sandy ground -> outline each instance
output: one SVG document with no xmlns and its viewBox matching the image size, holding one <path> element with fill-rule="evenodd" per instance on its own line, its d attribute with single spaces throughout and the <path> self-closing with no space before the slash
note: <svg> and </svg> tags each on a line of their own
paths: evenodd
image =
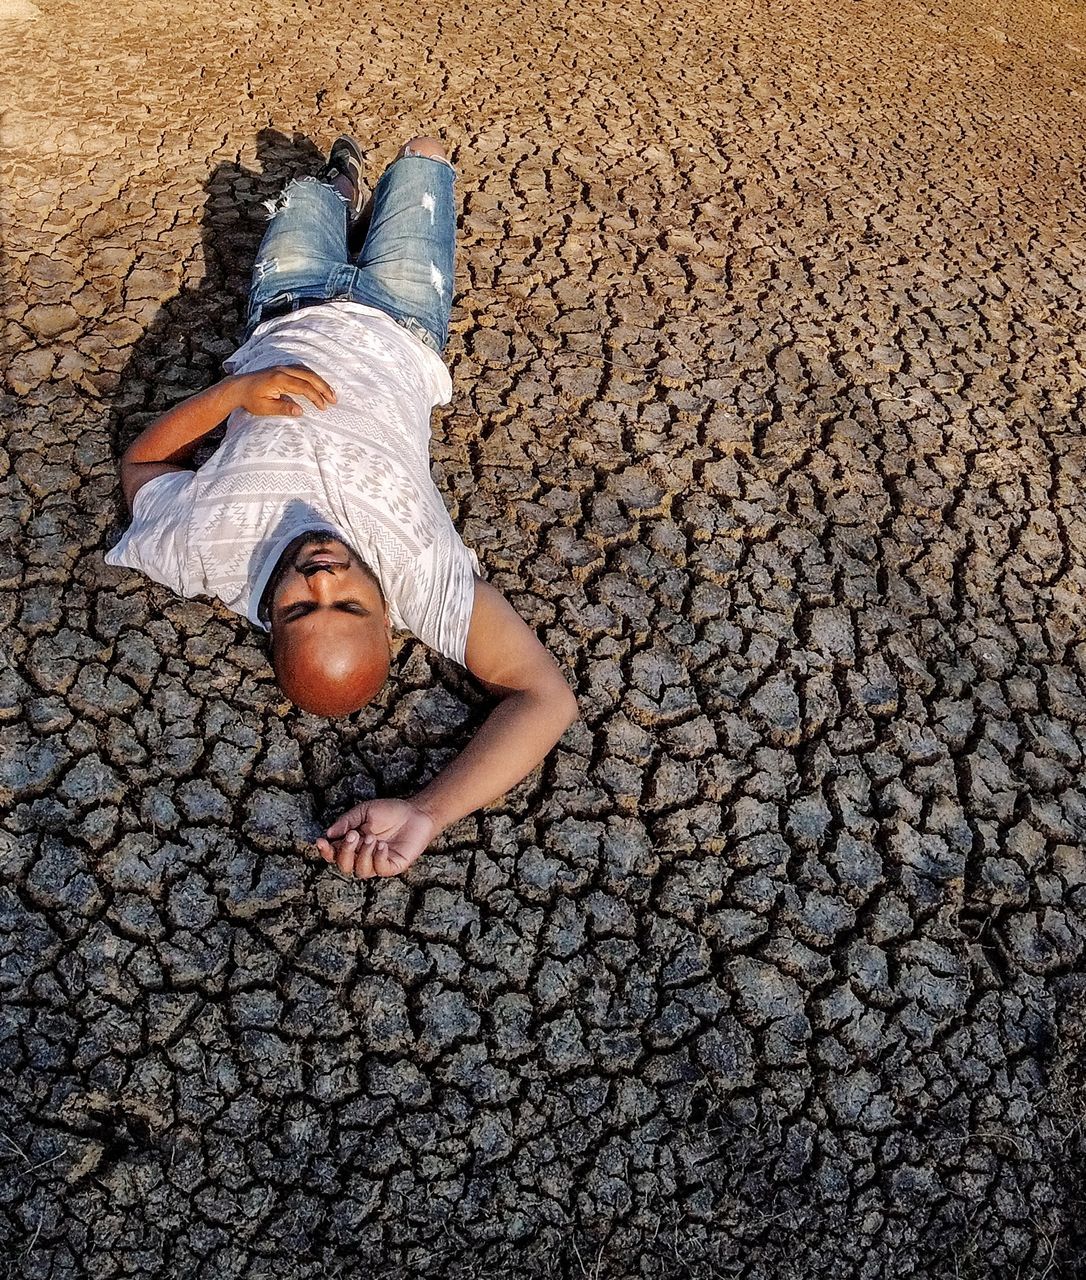
<svg viewBox="0 0 1086 1280">
<path fill-rule="evenodd" d="M 1086 937 L 1086 501 L 1084 497 L 1084 5 L 850 2 L 481 5 L 10 0 L 2 6 L 5 430 L 0 486 L 3 665 L 0 669 L 1 1231 L 12 1277 L 746 1277 L 770 1280 L 1071 1277 L 1083 1255 L 1083 944 Z M 544 769 L 493 810 L 461 823 L 402 882 L 352 883 L 308 855 L 306 837 L 350 798 L 410 791 L 464 741 L 486 704 L 463 674 L 407 641 L 379 706 L 333 726 L 295 713 L 278 698 L 258 638 L 234 617 L 102 564 L 123 523 L 114 454 L 151 414 L 211 381 L 236 338 L 265 200 L 343 130 L 357 134 L 376 174 L 409 133 L 438 130 L 454 150 L 463 214 L 452 347 L 455 401 L 435 418 L 435 469 L 463 535 L 572 674 L 585 713 Z"/>
</svg>

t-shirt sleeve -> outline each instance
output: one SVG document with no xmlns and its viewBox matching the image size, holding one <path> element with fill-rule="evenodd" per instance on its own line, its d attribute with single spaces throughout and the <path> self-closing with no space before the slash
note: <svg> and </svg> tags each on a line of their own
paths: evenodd
<svg viewBox="0 0 1086 1280">
<path fill-rule="evenodd" d="M 199 584 L 191 586 L 190 560 L 188 536 L 196 479 L 195 472 L 167 472 L 144 483 L 135 494 L 131 524 L 119 542 L 105 557 L 106 564 L 137 570 L 181 595 L 187 596 L 199 594 Z"/>
<path fill-rule="evenodd" d="M 450 524 L 448 536 L 437 540 L 420 556 L 410 577 L 395 599 L 389 599 L 390 619 L 395 627 L 409 631 L 442 656 L 464 666 L 467 640 L 474 604 L 475 576 L 479 571 L 479 563 L 475 553 L 466 547 Z"/>
</svg>

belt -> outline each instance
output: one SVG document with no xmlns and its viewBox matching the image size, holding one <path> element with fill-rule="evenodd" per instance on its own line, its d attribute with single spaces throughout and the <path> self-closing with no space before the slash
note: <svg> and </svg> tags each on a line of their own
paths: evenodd
<svg viewBox="0 0 1086 1280">
<path fill-rule="evenodd" d="M 262 307 L 259 318 L 261 323 L 267 320 L 295 312 L 303 308 L 326 303 L 329 299 L 322 297 L 308 297 L 304 298 L 285 299 Z"/>
</svg>

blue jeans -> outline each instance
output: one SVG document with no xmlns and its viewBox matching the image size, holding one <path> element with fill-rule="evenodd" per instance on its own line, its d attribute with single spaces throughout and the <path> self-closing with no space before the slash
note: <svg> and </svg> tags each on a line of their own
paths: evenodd
<svg viewBox="0 0 1086 1280">
<path fill-rule="evenodd" d="M 269 308 L 313 300 L 351 300 L 385 312 L 440 355 L 446 345 L 453 292 L 456 214 L 453 193 L 455 171 L 446 161 L 410 154 L 395 160 L 384 172 L 374 190 L 372 216 L 363 246 L 352 262 L 347 249 L 349 203 L 334 187 L 311 177 L 292 181 L 272 207 L 272 217 L 258 252 L 250 290 L 245 337 L 249 337 Z"/>
</svg>

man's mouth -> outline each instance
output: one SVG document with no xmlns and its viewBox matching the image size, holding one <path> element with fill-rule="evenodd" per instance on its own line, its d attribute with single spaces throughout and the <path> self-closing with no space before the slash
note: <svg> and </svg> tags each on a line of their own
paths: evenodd
<svg viewBox="0 0 1086 1280">
<path fill-rule="evenodd" d="M 319 568 L 338 568 L 345 569 L 350 566 L 349 557 L 345 557 L 342 548 L 334 547 L 327 545 L 320 545 L 299 557 L 295 561 L 295 569 L 302 573 Z"/>
<path fill-rule="evenodd" d="M 305 574 L 324 569 L 347 569 L 350 564 L 331 555 L 309 557 L 295 566 L 300 573 Z"/>
</svg>

